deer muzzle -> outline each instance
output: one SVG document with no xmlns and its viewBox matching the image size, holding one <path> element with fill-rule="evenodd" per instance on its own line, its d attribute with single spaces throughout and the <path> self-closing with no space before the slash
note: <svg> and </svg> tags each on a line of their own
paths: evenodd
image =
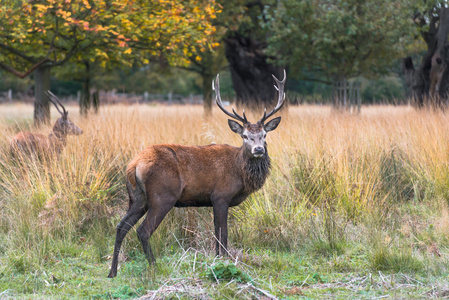
<svg viewBox="0 0 449 300">
<path fill-rule="evenodd" d="M 251 152 L 254 157 L 258 158 L 262 157 L 265 153 L 265 151 L 264 147 L 258 146 L 254 147 L 253 147 Z"/>
</svg>

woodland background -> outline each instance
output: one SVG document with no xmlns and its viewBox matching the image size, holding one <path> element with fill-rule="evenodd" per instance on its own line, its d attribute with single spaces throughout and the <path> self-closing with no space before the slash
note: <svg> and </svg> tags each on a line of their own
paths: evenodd
<svg viewBox="0 0 449 300">
<path fill-rule="evenodd" d="M 362 103 L 406 103 L 412 97 L 416 106 L 438 106 L 447 102 L 448 63 L 447 42 L 449 19 L 445 1 L 338 1 L 317 0 L 249 1 L 155 1 L 150 4 L 139 1 L 86 1 L 3 1 L 0 10 L 0 70 L 0 88 L 5 99 L 22 99 L 23 95 L 36 96 L 36 118 L 48 119 L 48 102 L 43 90 L 50 89 L 60 96 L 71 96 L 78 100 L 83 114 L 95 100 L 94 91 L 111 91 L 142 96 L 143 100 L 156 98 L 161 100 L 188 98 L 192 95 L 203 95 L 206 112 L 211 110 L 211 81 L 218 72 L 223 74 L 223 95 L 240 105 L 251 106 L 271 103 L 275 98 L 270 74 L 280 75 L 283 68 L 288 70 L 288 95 L 292 103 L 326 103 L 335 101 L 333 85 L 343 81 L 361 81 Z"/>
</svg>

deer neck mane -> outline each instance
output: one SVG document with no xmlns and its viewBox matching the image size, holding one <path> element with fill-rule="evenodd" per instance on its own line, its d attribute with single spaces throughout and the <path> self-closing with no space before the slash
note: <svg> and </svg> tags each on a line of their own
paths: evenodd
<svg viewBox="0 0 449 300">
<path fill-rule="evenodd" d="M 49 140 L 52 146 L 59 152 L 63 149 L 62 148 L 66 146 L 66 135 L 60 131 L 54 130 L 50 133 L 49 138 Z"/>
<path fill-rule="evenodd" d="M 265 153 L 262 157 L 258 158 L 254 158 L 250 153 L 247 153 L 243 146 L 240 150 L 240 156 L 239 154 L 240 161 L 239 163 L 241 167 L 242 175 L 244 186 L 245 191 L 250 194 L 260 189 L 264 185 L 265 181 L 268 176 L 270 172 L 271 164 L 270 158 L 268 154 L 266 144 L 265 147 Z"/>
</svg>

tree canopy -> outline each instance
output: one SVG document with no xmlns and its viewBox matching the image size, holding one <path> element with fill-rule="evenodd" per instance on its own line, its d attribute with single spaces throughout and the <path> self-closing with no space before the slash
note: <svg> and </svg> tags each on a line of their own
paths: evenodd
<svg viewBox="0 0 449 300">
<path fill-rule="evenodd" d="M 337 80 L 362 75 L 366 77 L 371 77 L 386 73 L 393 60 L 405 56 L 405 49 L 411 41 L 414 29 L 409 19 L 410 9 L 407 1 L 347 0 L 282 0 L 273 6 L 267 6 L 267 16 L 270 20 L 267 24 L 271 32 L 269 41 L 268 52 L 278 58 L 278 63 L 287 64 L 291 67 L 290 71 L 297 73 L 306 70 L 317 78 L 325 81 Z"/>
<path fill-rule="evenodd" d="M 130 53 L 137 52 L 133 59 L 141 58 L 139 62 L 146 63 L 150 57 L 163 57 L 173 64 L 188 64 L 187 56 L 192 54 L 194 47 L 199 45 L 201 49 L 206 49 L 208 45 L 207 37 L 216 31 L 210 21 L 215 18 L 216 10 L 214 1 L 203 2 L 195 0 L 187 1 L 134 1 L 128 0 L 112 1 L 90 0 L 67 0 L 27 1 L 3 0 L 0 9 L 0 49 L 0 62 L 4 66 L 10 66 L 19 70 L 26 70 L 30 63 L 35 64 L 46 60 L 54 66 L 62 64 L 76 55 L 90 55 L 90 59 L 106 62 L 116 59 L 123 63 L 129 63 Z"/>
<path fill-rule="evenodd" d="M 258 104 L 268 105 L 275 97 L 271 74 L 280 76 L 282 68 L 287 68 L 289 79 L 316 81 L 327 84 L 335 81 L 361 76 L 371 78 L 390 73 L 401 57 L 424 50 L 425 46 L 433 45 L 435 39 L 429 39 L 441 26 L 440 12 L 445 10 L 445 1 L 403 0 L 396 1 L 354 0 L 246 0 L 216 1 L 192 0 L 185 1 L 163 0 L 152 1 L 114 0 L 109 1 L 95 0 L 35 0 L 27 1 L 1 0 L 0 13 L 0 66 L 20 77 L 43 67 L 65 66 L 69 71 L 58 71 L 58 76 L 63 73 L 73 75 L 76 68 L 79 80 L 98 73 L 98 68 L 129 70 L 134 74 L 149 69 L 141 68 L 151 62 L 159 62 L 162 69 L 175 65 L 194 71 L 202 77 L 206 111 L 211 109 L 211 96 L 210 81 L 224 66 L 228 65 L 236 93 L 237 103 L 247 106 Z M 413 76 L 419 77 L 420 72 L 413 71 Z M 433 86 L 446 86 L 443 82 Z M 428 70 L 428 64 L 420 69 Z"/>
<path fill-rule="evenodd" d="M 70 60 L 88 60 L 100 62 L 104 66 L 112 62 L 128 65 L 132 63 L 145 64 L 151 59 L 163 59 L 170 64 L 187 64 L 189 56 L 193 55 L 196 48 L 201 50 L 209 48 L 208 37 L 216 31 L 211 21 L 217 13 L 217 7 L 214 1 L 191 0 L 187 1 L 162 0 L 158 1 L 130 0 L 105 1 L 101 0 L 58 0 L 30 1 L 2 0 L 0 8 L 0 66 L 20 77 L 25 77 L 37 68 L 63 65 Z"/>
</svg>

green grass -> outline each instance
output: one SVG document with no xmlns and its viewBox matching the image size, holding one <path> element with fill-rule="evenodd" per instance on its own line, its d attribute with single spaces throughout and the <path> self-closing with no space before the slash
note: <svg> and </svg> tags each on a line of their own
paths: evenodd
<svg viewBox="0 0 449 300">
<path fill-rule="evenodd" d="M 0 119 L 0 131 L 4 137 L 0 142 L 0 299 L 133 299 L 146 295 L 176 298 L 250 299 L 274 296 L 283 299 L 347 298 L 368 299 L 379 297 L 418 299 L 449 295 L 449 241 L 449 169 L 449 128 L 444 114 L 389 107 L 366 108 L 361 116 L 331 115 L 327 108 L 291 107 L 281 126 L 267 138 L 274 168 L 264 187 L 229 212 L 229 257 L 214 257 L 213 217 L 211 208 L 172 209 L 150 240 L 157 260 L 157 265 L 147 265 L 134 228 L 123 243 L 117 278 L 108 279 L 116 227 L 127 208 L 127 195 L 124 183 L 124 169 L 129 161 L 146 146 L 157 143 L 206 144 L 213 142 L 239 145 L 242 141 L 228 129 L 225 118 L 219 114 L 216 119 L 202 120 L 201 107 L 109 106 L 88 120 L 73 119 L 86 132 L 80 137 L 69 137 L 67 147 L 57 159 L 13 159 L 9 153 L 8 141 L 20 128 L 48 134 L 50 128 L 34 129 L 17 112 L 17 122 L 12 122 L 10 118 Z M 12 107 L 0 107 L 0 115 L 8 114 Z"/>
<path fill-rule="evenodd" d="M 77 254 L 72 253 L 39 265 L 18 258 L 8 263 L 7 268 L 1 272 L 0 287 L 4 296 L 27 299 L 32 298 L 61 299 L 79 298 L 92 299 L 131 299 L 158 290 L 162 293 L 169 291 L 182 296 L 208 295 L 213 298 L 248 298 L 262 296 L 261 290 L 281 298 L 288 298 L 289 294 L 297 290 L 299 296 L 315 298 L 321 294 L 343 298 L 352 296 L 369 298 L 378 295 L 406 295 L 410 293 L 424 293 L 439 285 L 442 292 L 446 287 L 444 281 L 448 279 L 447 275 L 429 276 L 422 265 L 410 265 L 410 256 L 389 257 L 390 261 L 397 270 L 375 270 L 366 265 L 367 257 L 363 252 L 348 253 L 326 259 L 320 258 L 307 251 L 303 252 L 274 252 L 267 250 L 250 251 L 244 254 L 242 261 L 235 264 L 228 259 L 216 259 L 209 253 L 202 253 L 192 250 L 185 252 L 181 249 L 166 256 L 160 256 L 156 265 L 148 266 L 144 256 L 139 256 L 122 264 L 117 279 L 107 279 L 108 263 L 93 264 L 85 250 Z M 404 291 L 398 291 L 396 287 L 404 284 Z M 397 266 L 408 266 L 407 270 Z"/>
</svg>

